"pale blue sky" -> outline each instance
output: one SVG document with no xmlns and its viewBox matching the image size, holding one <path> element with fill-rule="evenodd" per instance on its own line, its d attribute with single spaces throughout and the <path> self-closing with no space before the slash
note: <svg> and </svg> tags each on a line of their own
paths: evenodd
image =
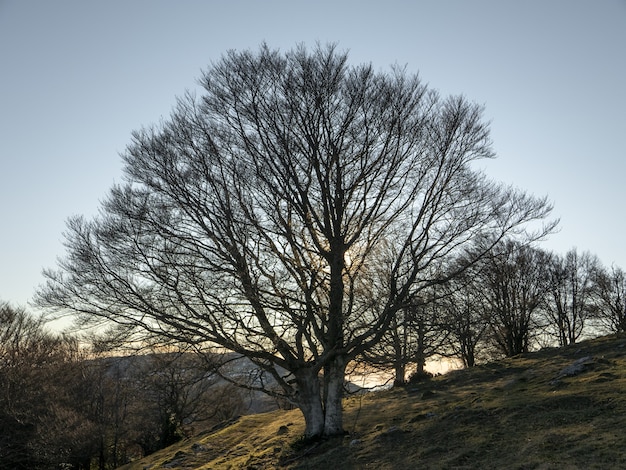
<svg viewBox="0 0 626 470">
<path fill-rule="evenodd" d="M 544 244 L 549 249 L 562 254 L 573 247 L 597 254 L 604 263 L 626 267 L 624 203 L 626 199 L 626 0 L 447 0 L 323 1 L 77 0 L 0 0 L 0 299 L 25 306 L 42 280 L 41 269 L 55 266 L 56 258 L 64 254 L 62 243 L 66 219 L 73 214 L 93 215 L 112 184 L 122 180 L 120 153 L 129 141 L 131 131 L 168 116 L 177 96 L 194 87 L 201 70 L 229 49 L 257 48 L 262 41 L 286 51 L 298 43 L 335 42 L 349 50 L 352 63 L 371 62 L 379 70 L 398 62 L 444 94 L 462 94 L 485 106 L 498 159 L 483 165 L 489 175 L 538 195 L 550 196 L 562 229 Z"/>
</svg>

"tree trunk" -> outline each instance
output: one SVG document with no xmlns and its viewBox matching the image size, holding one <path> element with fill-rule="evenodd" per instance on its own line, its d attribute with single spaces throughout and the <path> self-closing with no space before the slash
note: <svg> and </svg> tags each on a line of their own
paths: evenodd
<svg viewBox="0 0 626 470">
<path fill-rule="evenodd" d="M 465 363 L 466 368 L 471 368 L 475 366 L 475 357 L 474 350 L 473 348 L 469 348 L 466 353 L 464 357 Z"/>
<path fill-rule="evenodd" d="M 302 369 L 295 374 L 298 387 L 297 404 L 303 415 L 305 420 L 305 438 L 312 438 L 321 436 L 324 432 L 324 424 L 325 420 L 321 397 L 321 391 L 319 379 L 316 370 L 312 369 Z"/>
<path fill-rule="evenodd" d="M 402 386 L 406 384 L 406 379 L 405 381 L 406 373 L 406 366 L 403 360 L 401 358 L 400 360 L 396 359 L 395 366 L 395 373 L 394 386 Z"/>
<path fill-rule="evenodd" d="M 397 317 L 394 316 L 391 323 L 391 327 L 390 331 L 392 335 L 393 344 L 394 364 L 395 373 L 394 386 L 401 386 L 406 384 L 406 371 L 407 349 L 407 333 L 406 318 L 403 319 L 402 325 L 398 325 Z"/>
<path fill-rule="evenodd" d="M 325 403 L 325 407 L 324 436 L 332 436 L 344 434 L 343 423 L 343 415 L 342 404 L 346 362 L 345 358 L 341 356 L 336 356 L 330 363 L 326 369 L 328 375 L 324 377 L 326 390 Z"/>
<path fill-rule="evenodd" d="M 343 434 L 343 415 L 342 404 L 345 375 L 346 359 L 340 356 L 331 360 L 324 370 L 324 388 L 322 389 L 321 384 L 315 369 L 302 369 L 295 374 L 298 387 L 297 404 L 305 419 L 305 437 L 310 438 L 339 435 Z"/>
<path fill-rule="evenodd" d="M 419 376 L 423 376 L 425 373 L 425 366 L 426 362 L 425 358 L 423 354 L 418 353 L 416 357 L 416 374 Z"/>
</svg>

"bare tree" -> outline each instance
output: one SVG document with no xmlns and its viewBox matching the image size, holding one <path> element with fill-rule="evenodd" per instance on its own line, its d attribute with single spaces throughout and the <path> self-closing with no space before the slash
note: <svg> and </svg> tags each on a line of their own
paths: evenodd
<svg viewBox="0 0 626 470">
<path fill-rule="evenodd" d="M 154 351 L 149 355 L 130 357 L 131 363 L 142 360 L 141 366 L 132 375 L 135 386 L 144 402 L 134 417 L 140 443 L 145 454 L 165 447 L 191 434 L 195 425 L 209 426 L 219 424 L 243 413 L 245 408 L 241 390 L 220 380 L 217 375 L 207 372 L 207 356 L 201 356 L 185 348 L 176 347 L 166 350 Z"/>
<path fill-rule="evenodd" d="M 479 355 L 484 348 L 484 342 L 489 326 L 489 306 L 488 297 L 484 295 L 479 269 L 470 269 L 461 276 L 444 285 L 445 294 L 442 299 L 441 305 L 443 321 L 450 336 L 449 347 L 452 356 L 460 359 L 465 367 L 471 367 L 475 366 Z"/>
<path fill-rule="evenodd" d="M 24 469 L 35 466 L 37 461 L 30 451 L 29 444 L 35 437 L 36 429 L 36 416 L 30 402 L 29 392 L 36 392 L 33 376 L 36 371 L 32 358 L 36 355 L 35 346 L 43 336 L 40 322 L 30 317 L 23 308 L 14 307 L 4 302 L 0 302 L 0 469 Z"/>
<path fill-rule="evenodd" d="M 0 469 L 39 469 L 55 467 L 60 463 L 79 462 L 90 428 L 84 425 L 82 418 L 64 398 L 67 391 L 66 387 L 72 375 L 71 364 L 75 357 L 76 345 L 71 338 L 51 334 L 45 329 L 41 319 L 33 316 L 22 308 L 0 302 Z"/>
<path fill-rule="evenodd" d="M 346 363 L 378 341 L 409 298 L 433 282 L 422 274 L 481 234 L 495 242 L 505 234 L 522 229 L 524 223 L 542 219 L 552 210 L 547 201 L 493 183 L 469 166 L 473 161 L 494 156 L 480 108 L 461 97 L 441 98 L 414 77 L 395 67 L 390 73 L 375 72 L 370 65 L 349 66 L 347 55 L 330 46 L 308 50 L 303 46 L 283 54 L 263 45 L 258 52 L 230 52 L 206 71 L 201 79 L 204 95 L 182 97 L 167 122 L 135 133 L 124 157 L 127 184 L 113 188 L 98 217 L 88 222 L 79 216 L 68 221 L 67 254 L 56 271 L 46 271 L 48 282 L 38 295 L 39 305 L 73 311 L 92 321 L 110 320 L 140 331 L 203 347 L 216 347 L 246 356 L 304 413 L 307 437 L 343 433 L 341 402 Z M 394 241 L 397 255 L 388 261 L 386 287 L 376 309 L 358 294 L 371 279 L 368 267 L 376 261 L 376 247 L 384 240 Z"/>
<path fill-rule="evenodd" d="M 394 386 L 407 384 L 407 374 L 411 372 L 413 377 L 424 377 L 426 373 L 425 367 L 428 359 L 439 354 L 445 353 L 448 343 L 448 331 L 444 328 L 443 317 L 439 309 L 441 300 L 435 293 L 434 285 L 428 291 L 424 291 L 420 297 L 410 299 L 405 307 L 400 310 L 392 319 L 386 333 L 377 344 L 362 354 L 365 362 L 371 366 L 394 370 Z"/>
<path fill-rule="evenodd" d="M 591 316 L 594 305 L 594 281 L 599 264 L 598 259 L 587 252 L 579 255 L 576 249 L 571 249 L 563 257 L 554 256 L 550 265 L 551 283 L 550 293 L 545 304 L 545 311 L 549 322 L 549 326 L 561 346 L 575 343 L 583 333 L 587 319 Z"/>
<path fill-rule="evenodd" d="M 609 269 L 600 267 L 595 278 L 595 285 L 596 304 L 594 310 L 594 317 L 604 329 L 612 333 L 621 333 L 626 332 L 626 275 L 622 269 L 618 267 L 613 266 Z"/>
<path fill-rule="evenodd" d="M 550 255 L 546 252 L 527 244 L 512 240 L 506 240 L 494 249 L 492 256 L 486 261 L 486 265 L 482 272 L 482 291 L 488 303 L 490 329 L 493 342 L 501 353 L 509 357 L 529 351 L 538 328 L 537 318 L 539 311 L 550 288 L 549 269 Z"/>
</svg>

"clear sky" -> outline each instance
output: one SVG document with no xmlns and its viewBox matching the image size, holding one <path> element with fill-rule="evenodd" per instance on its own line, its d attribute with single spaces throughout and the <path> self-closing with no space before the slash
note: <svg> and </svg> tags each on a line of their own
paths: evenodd
<svg viewBox="0 0 626 470">
<path fill-rule="evenodd" d="M 544 247 L 561 254 L 573 247 L 597 254 L 604 264 L 626 267 L 624 202 L 626 198 L 626 0 L 345 0 L 233 0 L 225 1 L 175 0 L 0 0 L 0 300 L 25 306 L 43 280 L 41 269 L 54 266 L 62 254 L 65 219 L 74 214 L 94 215 L 111 185 L 122 180 L 121 153 L 130 141 L 130 132 L 168 116 L 176 97 L 195 87 L 200 72 L 229 49 L 257 49 L 262 42 L 285 51 L 300 43 L 337 42 L 340 49 L 349 50 L 352 63 L 371 62 L 377 69 L 386 70 L 393 64 L 405 65 L 442 94 L 462 94 L 485 107 L 485 117 L 491 122 L 492 138 L 498 158 L 483 165 L 490 176 L 551 199 L 561 220 L 560 232 L 550 237 Z"/>
</svg>

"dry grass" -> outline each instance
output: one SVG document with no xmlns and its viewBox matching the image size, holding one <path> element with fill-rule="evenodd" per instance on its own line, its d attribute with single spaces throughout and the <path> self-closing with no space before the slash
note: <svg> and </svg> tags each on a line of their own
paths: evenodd
<svg viewBox="0 0 626 470">
<path fill-rule="evenodd" d="M 273 468 L 306 469 L 395 469 L 415 468 L 436 469 L 587 469 L 626 468 L 626 337 L 605 337 L 563 349 L 547 350 L 448 374 L 420 384 L 345 400 L 345 420 L 346 436 L 315 443 L 302 442 L 303 421 L 298 411 L 282 411 L 243 417 L 233 424 L 221 430 L 200 435 L 125 467 L 126 470 L 155 470 L 161 468 L 192 469 L 268 469 Z M 581 360 L 579 370 L 573 375 L 565 375 L 562 370 Z"/>
</svg>

